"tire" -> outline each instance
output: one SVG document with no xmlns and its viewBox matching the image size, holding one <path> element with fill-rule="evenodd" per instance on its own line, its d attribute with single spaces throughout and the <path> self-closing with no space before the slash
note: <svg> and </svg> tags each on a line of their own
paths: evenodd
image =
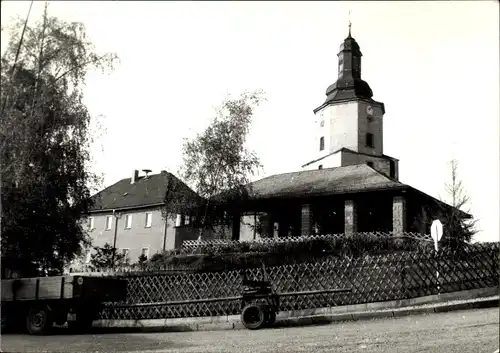
<svg viewBox="0 0 500 353">
<path fill-rule="evenodd" d="M 241 316 L 241 320 L 244 326 L 248 329 L 252 330 L 256 330 L 265 327 L 266 321 L 267 316 L 264 307 L 260 305 L 251 304 L 244 307 Z"/>
<path fill-rule="evenodd" d="M 52 327 L 53 322 L 52 313 L 50 309 L 46 306 L 37 306 L 30 309 L 26 317 L 26 327 L 29 333 L 33 335 L 42 335 L 48 333 Z"/>
</svg>

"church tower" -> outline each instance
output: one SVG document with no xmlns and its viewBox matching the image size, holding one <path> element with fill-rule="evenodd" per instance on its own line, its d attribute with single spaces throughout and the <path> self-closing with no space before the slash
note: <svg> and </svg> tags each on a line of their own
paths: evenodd
<svg viewBox="0 0 500 353">
<path fill-rule="evenodd" d="M 318 169 L 361 164 L 366 164 L 394 179 L 398 180 L 398 160 L 383 154 L 383 116 L 385 112 L 384 104 L 372 99 L 373 94 L 369 84 L 361 79 L 361 61 L 362 55 L 359 45 L 351 35 L 351 26 L 349 23 L 349 34 L 340 47 L 338 55 L 338 79 L 327 88 L 325 102 L 313 111 L 317 118 L 315 133 L 317 158 L 301 167 L 305 170 Z"/>
</svg>

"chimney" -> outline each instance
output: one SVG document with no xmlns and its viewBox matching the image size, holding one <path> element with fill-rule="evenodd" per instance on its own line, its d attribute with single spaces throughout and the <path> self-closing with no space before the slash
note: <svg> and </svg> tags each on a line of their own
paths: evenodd
<svg viewBox="0 0 500 353">
<path fill-rule="evenodd" d="M 133 173 L 131 180 L 131 184 L 134 184 L 138 179 L 139 172 L 138 170 L 134 170 Z"/>
<path fill-rule="evenodd" d="M 144 169 L 142 170 L 145 174 L 145 178 L 148 178 L 150 172 L 151 174 L 152 170 L 148 169 Z"/>
</svg>

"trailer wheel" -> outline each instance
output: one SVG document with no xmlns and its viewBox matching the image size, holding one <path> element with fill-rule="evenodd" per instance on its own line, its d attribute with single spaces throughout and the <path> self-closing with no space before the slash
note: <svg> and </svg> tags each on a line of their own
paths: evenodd
<svg viewBox="0 0 500 353">
<path fill-rule="evenodd" d="M 256 330 L 261 328 L 265 326 L 267 316 L 264 308 L 260 305 L 250 304 L 245 307 L 242 312 L 241 316 L 241 320 L 244 326 L 248 329 L 252 330 Z"/>
<path fill-rule="evenodd" d="M 48 333 L 52 326 L 53 322 L 52 313 L 50 309 L 46 306 L 37 306 L 30 309 L 26 318 L 26 325 L 27 329 L 30 334 L 39 335 Z"/>
</svg>

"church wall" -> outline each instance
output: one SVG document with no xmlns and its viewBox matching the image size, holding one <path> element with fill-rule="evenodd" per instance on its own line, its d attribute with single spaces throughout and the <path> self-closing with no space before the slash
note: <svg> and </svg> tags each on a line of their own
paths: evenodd
<svg viewBox="0 0 500 353">
<path fill-rule="evenodd" d="M 342 165 L 345 166 L 350 165 L 365 164 L 372 161 L 374 169 L 387 175 L 388 177 L 390 174 L 390 160 L 380 157 L 357 154 L 350 153 L 346 151 L 341 151 Z"/>
<path fill-rule="evenodd" d="M 354 150 L 363 153 L 375 154 L 379 155 L 383 154 L 383 115 L 382 108 L 378 106 L 364 102 L 359 102 L 358 119 L 358 148 Z M 374 136 L 374 148 L 366 146 L 366 134 L 371 132 Z M 370 120 L 366 111 L 367 105 L 371 105 L 373 109 L 373 116 Z"/>
<path fill-rule="evenodd" d="M 358 126 L 358 113 L 357 102 L 351 102 L 335 105 L 330 105 L 324 108 L 320 114 L 322 113 L 325 120 L 325 154 L 331 153 L 343 147 L 355 150 L 358 148 L 358 136 L 357 132 Z M 318 143 L 318 152 L 319 150 L 319 141 Z M 322 157 L 321 153 L 318 157 Z M 318 136 L 318 142 L 320 137 Z"/>
</svg>

